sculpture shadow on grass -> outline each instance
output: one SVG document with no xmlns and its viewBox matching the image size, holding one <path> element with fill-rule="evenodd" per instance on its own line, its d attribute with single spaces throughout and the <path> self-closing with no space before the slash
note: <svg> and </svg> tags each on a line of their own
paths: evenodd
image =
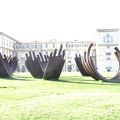
<svg viewBox="0 0 120 120">
<path fill-rule="evenodd" d="M 17 87 L 15 86 L 0 86 L 0 89 L 17 89 Z"/>
<path fill-rule="evenodd" d="M 16 78 L 12 77 L 8 78 L 0 78 L 2 80 L 7 80 L 20 81 L 36 81 L 34 80 L 29 79 L 25 79 L 22 77 Z M 31 76 L 31 78 L 32 78 L 32 77 Z"/>
<path fill-rule="evenodd" d="M 95 79 L 90 80 L 92 79 L 88 80 L 90 79 L 86 80 L 82 80 L 82 79 L 78 77 L 77 81 L 76 78 L 76 77 L 72 79 L 75 79 L 75 81 L 71 80 L 66 80 L 63 78 L 58 79 L 60 80 L 55 79 L 51 79 L 51 81 L 57 82 L 70 83 L 77 84 L 81 85 L 79 84 L 92 85 L 108 85 L 108 86 L 110 85 L 113 86 L 111 85 L 116 86 L 120 86 L 120 84 L 116 83 L 118 84 L 114 83 L 106 83 L 101 81 L 97 82 L 93 80 Z"/>
</svg>

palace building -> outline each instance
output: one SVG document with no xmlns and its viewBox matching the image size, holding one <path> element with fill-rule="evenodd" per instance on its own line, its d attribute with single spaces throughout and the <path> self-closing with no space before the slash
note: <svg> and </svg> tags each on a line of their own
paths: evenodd
<svg viewBox="0 0 120 120">
<path fill-rule="evenodd" d="M 49 55 L 50 53 L 50 52 L 54 51 L 55 48 L 59 49 L 61 43 L 63 46 L 63 50 L 64 48 L 66 52 L 65 57 L 65 62 L 64 66 L 63 71 L 74 72 L 78 71 L 74 58 L 75 58 L 75 54 L 79 54 L 79 52 L 82 56 L 85 50 L 86 51 L 89 45 L 90 45 L 91 41 L 82 41 L 78 40 L 68 41 L 61 41 L 55 40 L 55 39 L 44 42 L 40 42 L 36 41 L 33 42 L 23 43 L 13 38 L 2 32 L 0 32 L 0 51 L 2 54 L 6 54 L 7 56 L 11 55 L 13 56 L 17 55 L 18 59 L 18 67 L 17 71 L 20 72 L 27 72 L 27 70 L 25 64 L 25 54 L 29 52 L 31 50 L 35 51 L 36 55 L 39 51 L 40 52 L 44 55 Z M 98 68 L 98 70 L 103 71 L 116 71 L 117 69 L 118 63 L 116 58 L 114 54 L 114 47 L 119 47 L 119 30 L 117 29 L 97 29 L 97 31 L 96 40 L 91 42 L 93 43 L 94 43 L 94 46 L 92 49 L 92 54 L 94 62 L 94 63 Z"/>
<path fill-rule="evenodd" d="M 0 53 L 3 54 L 7 55 L 8 57 L 10 55 L 15 56 L 16 54 L 15 48 L 15 44 L 20 43 L 20 42 L 13 38 L 2 32 L 0 32 Z"/>
<path fill-rule="evenodd" d="M 96 42 L 96 56 L 97 66 L 100 71 L 115 71 L 115 73 L 118 69 L 118 62 L 114 53 L 115 52 L 114 48 L 117 47 L 120 49 L 119 33 L 119 29 L 97 29 Z"/>
<path fill-rule="evenodd" d="M 83 42 L 76 40 L 69 42 L 70 41 L 65 41 L 49 40 L 51 41 L 43 42 L 39 42 L 35 41 L 30 43 L 19 43 L 15 44 L 15 51 L 17 52 L 19 68 L 19 71 L 23 71 L 21 72 L 27 71 L 26 67 L 25 66 L 25 53 L 28 53 L 31 49 L 31 51 L 34 50 L 36 54 L 39 52 L 40 52 L 44 55 L 50 55 L 50 52 L 53 52 L 55 48 L 59 49 L 61 44 L 63 45 L 63 50 L 64 48 L 66 52 L 65 59 L 66 60 L 64 66 L 63 71 L 69 71 L 69 72 L 73 71 L 77 71 L 78 69 L 76 65 L 75 60 L 74 60 L 76 52 L 77 53 L 81 53 L 82 55 L 84 51 L 86 51 L 90 43 L 91 42 Z"/>
</svg>

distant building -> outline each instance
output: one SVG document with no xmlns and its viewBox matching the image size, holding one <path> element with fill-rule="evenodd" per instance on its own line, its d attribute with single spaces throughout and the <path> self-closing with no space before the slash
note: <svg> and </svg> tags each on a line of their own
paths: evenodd
<svg viewBox="0 0 120 120">
<path fill-rule="evenodd" d="M 34 50 L 36 54 L 39 52 L 40 52 L 44 55 L 50 55 L 50 52 L 53 52 L 55 48 L 59 49 L 61 44 L 63 45 L 63 50 L 64 48 L 66 52 L 65 59 L 66 60 L 65 63 L 63 70 L 64 71 L 69 71 L 69 72 L 73 71 L 77 71 L 78 69 L 75 62 L 74 57 L 75 59 L 75 54 L 78 53 L 82 53 L 82 55 L 84 51 L 87 50 L 88 46 L 89 46 L 90 42 L 83 42 L 76 40 L 69 42 L 70 41 L 65 41 L 49 40 L 51 41 L 43 42 L 39 42 L 35 41 L 31 43 L 21 43 L 15 44 L 15 50 L 17 53 L 18 58 L 19 62 L 18 61 L 19 67 L 19 71 L 27 71 L 26 67 L 25 66 L 25 53 L 27 53 L 31 50 Z"/>
<path fill-rule="evenodd" d="M 20 43 L 20 42 L 13 38 L 2 32 L 0 32 L 0 53 L 2 54 L 6 54 L 8 57 L 10 55 L 15 56 L 16 55 L 15 46 L 16 43 Z"/>
<path fill-rule="evenodd" d="M 49 55 L 51 51 L 52 52 L 53 52 L 55 48 L 59 49 L 61 44 L 63 44 L 63 50 L 64 48 L 66 53 L 65 56 L 65 62 L 64 66 L 63 71 L 67 71 L 71 72 L 78 71 L 74 58 L 75 58 L 75 54 L 81 53 L 79 54 L 83 55 L 84 51 L 86 51 L 91 42 L 92 41 L 81 41 L 77 40 L 69 41 L 59 41 L 54 39 L 46 42 L 42 42 L 34 41 L 35 42 L 22 43 L 9 36 L 4 33 L 0 32 L 0 51 L 2 54 L 6 54 L 7 56 L 12 55 L 12 56 L 17 55 L 18 59 L 18 70 L 16 71 L 22 72 L 26 72 L 27 70 L 25 64 L 25 54 L 29 52 L 30 50 L 34 50 L 36 55 L 39 51 L 40 52 L 44 55 Z M 117 71 L 118 65 L 117 59 L 116 58 L 114 54 L 114 47 L 119 47 L 120 43 L 119 42 L 119 30 L 117 29 L 97 29 L 97 37 L 95 41 L 92 43 L 94 43 L 94 47 L 92 49 L 92 54 L 94 63 L 100 71 Z"/>
<path fill-rule="evenodd" d="M 117 71 L 118 69 L 118 62 L 115 56 L 114 52 L 115 52 L 114 48 L 117 47 L 119 48 L 120 43 L 119 42 L 119 29 L 97 29 L 97 33 L 96 46 L 96 52 L 97 66 L 100 71 Z"/>
<path fill-rule="evenodd" d="M 64 70 L 71 72 L 71 71 L 74 72 L 78 71 L 78 69 L 75 62 L 74 57 L 75 59 L 75 54 L 79 54 L 79 52 L 82 56 L 84 54 L 84 50 L 85 52 L 88 48 L 91 42 L 89 41 L 83 41 L 75 40 L 73 41 L 69 41 L 65 42 L 66 46 L 65 48 L 66 52 L 66 57 L 65 55 L 66 63 L 65 62 L 66 69 Z M 93 53 L 92 52 L 94 62 L 96 65 L 96 55 L 95 44 L 94 42 L 94 47 L 92 51 Z"/>
</svg>

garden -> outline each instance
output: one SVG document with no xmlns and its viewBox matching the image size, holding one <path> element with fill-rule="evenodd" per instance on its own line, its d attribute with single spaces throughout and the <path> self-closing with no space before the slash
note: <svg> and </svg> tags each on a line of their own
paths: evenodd
<svg viewBox="0 0 120 120">
<path fill-rule="evenodd" d="M 93 78 L 89 77 L 81 76 L 79 72 L 71 73 L 70 72 L 66 73 L 63 72 L 60 77 L 59 80 L 54 81 L 50 80 L 46 80 L 34 78 L 28 73 L 14 73 L 12 77 L 10 78 L 1 78 L 0 81 L 0 120 L 57 120 L 111 120 L 119 120 L 120 118 L 120 113 L 119 115 L 120 109 L 120 84 L 118 83 L 109 83 L 101 81 L 95 81 Z"/>
</svg>

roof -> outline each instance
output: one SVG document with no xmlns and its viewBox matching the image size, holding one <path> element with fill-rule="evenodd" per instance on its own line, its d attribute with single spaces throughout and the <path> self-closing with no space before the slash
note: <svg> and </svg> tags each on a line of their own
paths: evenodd
<svg viewBox="0 0 120 120">
<path fill-rule="evenodd" d="M 118 32 L 120 30 L 118 29 L 97 29 L 98 32 Z"/>
</svg>

